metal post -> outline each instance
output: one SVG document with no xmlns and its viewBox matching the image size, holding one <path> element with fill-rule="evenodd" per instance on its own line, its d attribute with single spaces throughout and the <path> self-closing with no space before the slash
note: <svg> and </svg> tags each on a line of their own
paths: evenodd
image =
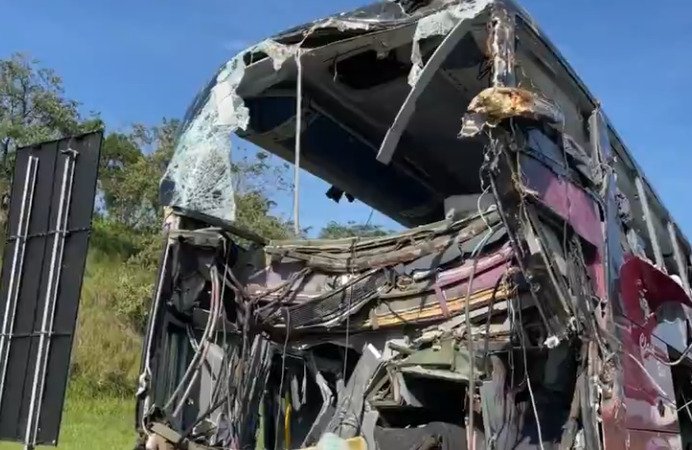
<svg viewBox="0 0 692 450">
<path fill-rule="evenodd" d="M 8 364 L 20 287 L 21 277 L 23 270 L 26 243 L 30 222 L 37 176 L 39 159 L 29 155 L 24 183 L 20 213 L 10 275 L 5 312 L 0 339 L 0 353 L 2 360 L 0 371 L 0 405 L 3 398 L 7 368 Z"/>
<path fill-rule="evenodd" d="M 656 265 L 660 268 L 664 270 L 666 269 L 664 259 L 656 233 L 648 200 L 641 177 L 637 176 L 635 180 L 639 198 L 642 208 L 651 244 L 654 254 Z"/>
<path fill-rule="evenodd" d="M 502 5 L 494 4 L 492 10 L 490 22 L 491 26 L 489 43 L 489 50 L 491 54 L 493 68 L 492 73 L 492 85 L 495 87 L 516 86 L 516 80 L 514 63 L 515 61 L 515 20 L 513 15 Z"/>
<path fill-rule="evenodd" d="M 669 235 L 672 245 L 678 271 L 681 280 L 684 288 L 687 293 L 690 293 L 689 278 L 688 280 L 687 265 L 684 256 L 680 247 L 675 226 L 672 222 L 668 221 L 667 227 Z"/>
<path fill-rule="evenodd" d="M 35 447 L 42 404 L 42 400 L 51 339 L 60 278 L 62 266 L 64 246 L 67 229 L 74 176 L 75 162 L 77 152 L 68 148 L 65 154 L 59 204 L 53 243 L 47 287 L 35 369 L 25 437 L 25 449 L 30 450 Z"/>
</svg>

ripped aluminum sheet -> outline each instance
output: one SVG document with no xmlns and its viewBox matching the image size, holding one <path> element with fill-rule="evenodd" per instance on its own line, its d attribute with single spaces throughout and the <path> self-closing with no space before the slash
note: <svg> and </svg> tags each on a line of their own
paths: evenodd
<svg viewBox="0 0 692 450">
<path fill-rule="evenodd" d="M 424 67 L 423 57 L 421 51 L 420 42 L 424 39 L 434 36 L 444 36 L 450 33 L 459 22 L 474 18 L 484 11 L 488 5 L 492 3 L 490 0 L 471 0 L 473 1 L 462 2 L 454 7 L 450 7 L 420 19 L 417 24 L 412 44 L 412 52 L 411 57 L 412 67 L 408 79 L 409 85 L 413 87 L 419 79 Z"/>
</svg>

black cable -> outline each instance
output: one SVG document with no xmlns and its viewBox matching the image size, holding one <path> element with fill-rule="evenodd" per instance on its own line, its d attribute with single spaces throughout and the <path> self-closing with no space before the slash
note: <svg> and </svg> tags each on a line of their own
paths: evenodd
<svg viewBox="0 0 692 450">
<path fill-rule="evenodd" d="M 484 365 L 486 369 L 486 373 L 490 371 L 489 358 L 489 334 L 490 324 L 494 310 L 494 305 L 496 298 L 496 296 L 500 286 L 506 277 L 506 273 L 503 276 L 499 278 L 494 287 L 491 296 L 488 313 L 485 326 L 485 338 L 483 354 L 484 356 Z"/>
</svg>

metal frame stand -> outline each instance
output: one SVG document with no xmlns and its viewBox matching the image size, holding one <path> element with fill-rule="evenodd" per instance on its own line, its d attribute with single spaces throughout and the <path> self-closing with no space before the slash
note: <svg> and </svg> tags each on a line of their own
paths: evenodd
<svg viewBox="0 0 692 450">
<path fill-rule="evenodd" d="M 35 369 L 25 437 L 25 450 L 34 450 L 36 443 L 36 439 L 38 435 L 43 393 L 46 380 L 46 372 L 53 328 L 55 312 L 62 266 L 65 238 L 67 234 L 68 216 L 67 212 L 70 205 L 74 178 L 75 162 L 78 152 L 68 149 L 62 153 L 65 155 L 58 211 L 52 249 L 47 290 L 45 300 Z"/>
</svg>

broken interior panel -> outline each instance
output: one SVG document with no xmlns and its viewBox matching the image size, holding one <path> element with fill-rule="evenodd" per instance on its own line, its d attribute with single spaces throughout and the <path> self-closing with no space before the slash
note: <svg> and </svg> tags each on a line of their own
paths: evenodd
<svg viewBox="0 0 692 450">
<path fill-rule="evenodd" d="M 604 115 L 598 103 L 528 15 L 512 2 L 496 0 L 386 1 L 292 29 L 244 50 L 219 69 L 188 110 L 173 160 L 161 184 L 162 197 L 172 210 L 164 225 L 165 240 L 144 349 L 138 397 L 137 424 L 146 448 L 305 448 L 402 449 L 682 449 L 692 445 L 689 310 L 690 247 Z M 230 143 L 232 132 L 331 184 L 329 196 L 357 198 L 406 227 L 404 231 L 377 238 L 269 240 L 236 226 Z"/>
</svg>

